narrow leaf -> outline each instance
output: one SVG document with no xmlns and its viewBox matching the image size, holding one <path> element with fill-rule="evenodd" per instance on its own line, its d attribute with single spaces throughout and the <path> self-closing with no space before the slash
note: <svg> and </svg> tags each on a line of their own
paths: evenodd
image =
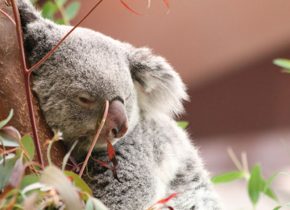
<svg viewBox="0 0 290 210">
<path fill-rule="evenodd" d="M 233 181 L 244 178 L 244 172 L 238 171 L 233 171 L 229 172 L 215 176 L 210 180 L 215 184 L 224 183 Z"/>
<path fill-rule="evenodd" d="M 274 64 L 280 67 L 285 69 L 290 70 L 290 61 L 289 59 L 285 59 L 279 58 L 280 59 L 275 59 L 273 62 Z M 288 70 L 287 72 L 289 73 Z"/>
<path fill-rule="evenodd" d="M 7 118 L 1 121 L 0 122 L 0 129 L 4 127 L 12 118 L 14 113 L 14 111 L 15 110 L 11 109 Z"/>
<path fill-rule="evenodd" d="M 11 126 L 6 126 L 0 130 L 0 139 L 1 137 L 0 145 L 2 145 L 6 147 L 18 147 L 20 142 L 21 136 L 18 130 Z"/>
<path fill-rule="evenodd" d="M 2 189 L 8 184 L 10 176 L 11 176 L 13 169 L 14 166 L 17 159 L 15 158 L 11 158 L 13 159 L 6 159 L 5 161 L 5 165 L 3 160 L 1 164 L 0 165 L 0 190 Z"/>
<path fill-rule="evenodd" d="M 19 186 L 21 182 L 21 180 L 24 175 L 25 169 L 25 165 L 24 167 L 23 162 L 21 158 L 17 160 L 14 166 L 9 180 L 9 184 L 13 187 L 15 187 L 15 188 Z"/>
<path fill-rule="evenodd" d="M 64 174 L 69 177 L 72 178 L 74 185 L 80 189 L 84 192 L 89 193 L 87 194 L 92 195 L 92 192 L 88 185 L 83 181 L 83 179 L 76 174 L 70 171 L 64 171 Z"/>
<path fill-rule="evenodd" d="M 54 166 L 50 166 L 46 167 L 40 179 L 40 182 L 47 185 L 55 188 L 59 194 L 66 206 L 66 209 L 75 210 L 83 209 L 83 205 L 80 198 L 77 190 L 70 181 L 62 172 L 62 171 Z"/>
<path fill-rule="evenodd" d="M 33 174 L 29 174 L 29 175 L 24 176 L 22 180 L 21 179 L 20 189 L 23 189 L 28 186 L 35 183 L 39 182 L 40 177 L 37 175 Z"/>
<path fill-rule="evenodd" d="M 62 170 L 65 170 L 65 168 L 69 159 L 70 156 L 73 150 L 78 142 L 79 141 L 75 141 L 73 145 L 71 147 L 69 151 L 65 156 L 63 159 L 62 168 Z"/>
<path fill-rule="evenodd" d="M 164 204 L 168 202 L 177 196 L 177 193 L 174 193 L 165 198 L 158 201 L 157 204 Z"/>
<path fill-rule="evenodd" d="M 169 0 L 163 0 L 163 2 L 168 9 L 170 8 L 170 5 Z"/>
<path fill-rule="evenodd" d="M 178 120 L 177 125 L 183 129 L 186 129 L 188 127 L 189 123 L 186 121 L 179 121 Z"/>
<path fill-rule="evenodd" d="M 256 205 L 259 199 L 261 190 L 263 187 L 263 183 L 261 175 L 261 169 L 259 165 L 257 165 L 253 167 L 251 171 L 250 178 L 248 184 L 248 193 L 251 201 L 254 206 Z"/>
<path fill-rule="evenodd" d="M 125 1 L 121 0 L 120 0 L 121 4 L 127 9 L 131 12 L 137 15 L 140 15 L 140 13 L 139 13 L 135 10 L 130 7 Z"/>
<path fill-rule="evenodd" d="M 67 19 L 70 20 L 74 18 L 77 14 L 80 8 L 80 3 L 76 1 L 74 3 L 73 1 L 70 5 L 69 4 L 65 10 L 65 14 Z"/>
<path fill-rule="evenodd" d="M 107 142 L 107 151 L 110 162 L 111 161 L 115 158 L 116 154 L 115 150 L 113 146 L 109 140 Z"/>
<path fill-rule="evenodd" d="M 23 147 L 23 148 L 27 153 L 28 157 L 30 161 L 33 160 L 35 152 L 35 146 L 33 140 L 29 135 L 24 135 L 26 136 L 22 137 L 21 143 Z"/>
<path fill-rule="evenodd" d="M 68 1 L 66 0 L 55 0 L 57 4 L 57 5 L 62 6 Z"/>
<path fill-rule="evenodd" d="M 49 18 L 47 19 L 53 20 L 54 18 L 54 16 L 58 10 L 58 9 L 57 5 L 50 1 L 49 1 L 45 3 L 42 8 L 42 16 L 45 18 Z"/>
</svg>

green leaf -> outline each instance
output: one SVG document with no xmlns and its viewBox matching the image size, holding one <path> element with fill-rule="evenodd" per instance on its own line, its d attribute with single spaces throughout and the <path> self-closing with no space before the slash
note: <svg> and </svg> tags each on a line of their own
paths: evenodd
<svg viewBox="0 0 290 210">
<path fill-rule="evenodd" d="M 264 183 L 264 181 L 261 176 L 261 168 L 259 165 L 255 165 L 252 169 L 251 171 L 250 178 L 248 184 L 248 193 L 252 203 L 255 206 L 257 203 L 259 199 L 261 191 L 264 187 L 263 181 Z"/>
<path fill-rule="evenodd" d="M 49 18 L 47 19 L 53 20 L 54 18 L 54 16 L 58 10 L 58 9 L 57 5 L 53 3 L 50 1 L 49 1 L 45 3 L 42 8 L 42 16 L 45 18 Z"/>
<path fill-rule="evenodd" d="M 62 6 L 68 1 L 66 0 L 55 0 L 57 4 L 57 5 Z"/>
<path fill-rule="evenodd" d="M 72 145 L 70 149 L 63 159 L 62 164 L 62 170 L 64 171 L 70 156 L 73 150 L 78 142 L 79 141 L 75 141 L 73 145 Z"/>
<path fill-rule="evenodd" d="M 14 167 L 15 163 L 17 159 L 16 157 L 9 159 L 5 159 L 5 163 L 4 161 L 0 161 L 2 162 L 0 165 L 0 190 L 4 188 L 8 183 Z"/>
<path fill-rule="evenodd" d="M 67 19 L 70 20 L 74 18 L 77 14 L 80 8 L 80 3 L 76 1 L 74 2 L 73 2 L 67 6 L 67 8 L 65 10 L 65 14 Z"/>
<path fill-rule="evenodd" d="M 266 195 L 272 199 L 276 201 L 278 201 L 278 198 L 276 194 L 275 193 L 271 188 L 267 187 L 267 188 L 263 190 L 265 191 L 263 191 L 265 195 Z"/>
<path fill-rule="evenodd" d="M 64 19 L 57 19 L 56 21 L 55 19 L 55 23 L 62 25 L 66 24 L 65 23 Z"/>
<path fill-rule="evenodd" d="M 282 206 L 278 206 L 273 209 L 274 210 L 278 210 L 282 208 Z"/>
<path fill-rule="evenodd" d="M 21 136 L 18 130 L 11 126 L 6 126 L 0 130 L 0 145 L 3 145 L 5 147 L 19 147 L 19 142 L 21 138 Z"/>
<path fill-rule="evenodd" d="M 280 67 L 285 69 L 290 70 L 290 60 L 288 59 L 283 59 L 279 58 L 281 59 L 275 59 L 273 62 L 274 64 Z M 285 71 L 288 73 L 290 73 L 290 71 Z"/>
<path fill-rule="evenodd" d="M 183 129 L 186 129 L 188 127 L 189 123 L 186 121 L 179 121 L 178 120 L 177 125 Z"/>
<path fill-rule="evenodd" d="M 11 109 L 7 118 L 1 121 L 0 122 L 0 129 L 4 127 L 11 119 L 13 117 L 14 111 L 15 110 Z"/>
<path fill-rule="evenodd" d="M 27 152 L 29 160 L 32 161 L 34 157 L 35 151 L 35 146 L 33 140 L 29 135 L 26 135 L 22 137 L 21 143 L 23 147 L 23 149 Z"/>
<path fill-rule="evenodd" d="M 92 192 L 88 185 L 82 180 L 80 176 L 70 171 L 64 171 L 64 174 L 68 177 L 72 178 L 73 180 L 74 185 L 83 191 L 89 193 L 87 194 L 92 195 Z"/>
<path fill-rule="evenodd" d="M 24 176 L 22 180 L 20 185 L 20 189 L 23 189 L 29 185 L 33 184 L 37 182 L 39 182 L 40 177 L 39 176 L 34 174 L 32 174 Z"/>
<path fill-rule="evenodd" d="M 83 209 L 83 204 L 81 200 L 80 199 L 78 190 L 61 170 L 56 167 L 52 165 L 50 165 L 43 170 L 40 180 L 40 183 L 50 186 L 56 189 L 56 190 L 59 194 L 66 207 L 66 209 Z"/>
<path fill-rule="evenodd" d="M 233 181 L 244 178 L 244 172 L 238 171 L 232 171 L 230 172 L 229 172 L 222 174 L 212 177 L 211 181 L 215 184 L 224 183 Z"/>
</svg>

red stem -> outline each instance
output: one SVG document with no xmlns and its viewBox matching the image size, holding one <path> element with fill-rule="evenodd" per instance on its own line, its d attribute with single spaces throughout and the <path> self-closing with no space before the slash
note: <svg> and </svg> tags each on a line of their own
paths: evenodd
<svg viewBox="0 0 290 210">
<path fill-rule="evenodd" d="M 44 167 L 44 163 L 41 150 L 39 138 L 38 134 L 38 130 L 36 124 L 35 116 L 33 106 L 30 79 L 31 74 L 27 68 L 24 45 L 23 41 L 23 37 L 20 17 L 17 5 L 16 6 L 15 0 L 11 0 L 13 12 L 16 24 L 16 28 L 18 43 L 20 49 L 21 61 L 21 65 L 25 82 L 25 86 L 27 102 L 29 111 L 30 122 L 32 127 L 32 131 L 34 138 L 34 143 L 36 148 L 37 156 L 39 162 L 42 167 Z"/>
<path fill-rule="evenodd" d="M 10 15 L 0 8 L 0 12 L 5 16 L 15 25 L 16 25 L 15 21 L 13 19 Z"/>
<path fill-rule="evenodd" d="M 90 147 L 85 159 L 84 163 L 83 163 L 80 171 L 79 174 L 80 178 L 82 176 L 86 166 L 87 166 L 88 161 L 94 148 L 96 144 L 102 129 L 105 123 L 107 116 L 109 107 L 109 103 L 110 102 L 106 101 L 105 106 L 105 108 L 102 119 L 98 128 L 95 136 Z"/>
<path fill-rule="evenodd" d="M 58 42 L 56 46 L 51 49 L 44 57 L 30 68 L 29 71 L 32 71 L 36 69 L 46 61 L 59 47 L 70 34 L 86 19 L 95 9 L 97 7 L 101 4 L 103 0 L 99 0 L 90 10 L 73 28 Z"/>
<path fill-rule="evenodd" d="M 36 124 L 32 98 L 32 93 L 30 84 L 31 74 L 33 70 L 37 68 L 47 60 L 58 48 L 71 33 L 90 15 L 96 7 L 98 7 L 103 0 L 99 0 L 85 16 L 57 43 L 57 45 L 50 51 L 39 61 L 29 69 L 27 67 L 25 52 L 23 40 L 23 36 L 22 31 L 20 18 L 18 9 L 15 0 L 11 0 L 12 7 L 15 20 L 17 35 L 18 42 L 20 50 L 21 60 L 21 64 L 24 77 L 25 81 L 25 86 L 27 102 L 28 103 L 29 115 L 32 128 L 32 132 L 34 137 L 34 143 L 35 143 L 38 160 L 41 166 L 44 167 L 44 163 L 41 150 L 39 137 L 38 136 L 38 130 Z M 1 10 L 2 13 L 10 19 L 11 17 L 3 11 Z"/>
</svg>

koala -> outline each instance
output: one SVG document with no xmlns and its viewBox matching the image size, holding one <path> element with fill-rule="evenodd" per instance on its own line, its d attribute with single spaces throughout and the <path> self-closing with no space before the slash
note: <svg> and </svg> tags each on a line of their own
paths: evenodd
<svg viewBox="0 0 290 210">
<path fill-rule="evenodd" d="M 127 43 L 119 41 L 98 32 L 84 28 L 77 28 L 48 60 L 33 72 L 32 85 L 47 123 L 52 129 L 60 129 L 63 133 L 64 141 L 69 149 L 75 141 L 79 141 L 73 153 L 74 159 L 81 160 L 86 154 L 99 124 L 103 114 L 105 101 L 109 101 L 110 105 L 107 118 L 99 139 L 94 149 L 93 159 L 106 160 L 106 142 L 110 141 L 114 146 L 118 163 L 117 173 L 119 180 L 113 178 L 111 170 L 101 167 L 94 161 L 90 161 L 88 165 L 89 176 L 83 177 L 92 189 L 95 197 L 99 199 L 111 210 L 145 210 L 158 201 L 174 193 L 178 194 L 167 203 L 176 210 L 221 210 L 220 204 L 197 150 L 185 130 L 180 129 L 173 117 L 183 112 L 182 101 L 188 99 L 186 88 L 179 75 L 164 58 L 154 54 L 147 48 L 137 48 Z M 17 0 L 19 10 L 21 18 L 26 54 L 29 64 L 33 65 L 55 46 L 60 39 L 73 27 L 58 25 L 49 20 L 42 18 L 40 14 L 31 4 L 28 0 Z"/>
</svg>

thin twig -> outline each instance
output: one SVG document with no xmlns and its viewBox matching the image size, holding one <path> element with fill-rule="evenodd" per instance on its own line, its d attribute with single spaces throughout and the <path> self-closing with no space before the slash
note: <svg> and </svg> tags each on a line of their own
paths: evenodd
<svg viewBox="0 0 290 210">
<path fill-rule="evenodd" d="M 30 67 L 29 71 L 32 71 L 36 69 L 46 61 L 59 47 L 70 34 L 86 19 L 95 9 L 96 8 L 103 2 L 103 0 L 99 0 L 91 9 L 74 27 L 57 43 L 55 47 L 54 47 L 39 61 L 31 67 Z"/>
<path fill-rule="evenodd" d="M 102 119 L 99 126 L 97 130 L 97 132 L 90 147 L 84 162 L 79 173 L 80 178 L 82 176 L 85 169 L 87 165 L 88 161 L 95 146 L 100 134 L 103 127 L 105 123 L 107 116 L 109 107 L 109 103 L 110 102 L 106 101 L 105 106 L 105 108 Z"/>
<path fill-rule="evenodd" d="M 15 0 L 11 0 L 12 7 L 15 20 L 17 35 L 18 42 L 20 50 L 21 57 L 21 61 L 22 69 L 25 81 L 25 87 L 26 93 L 29 112 L 30 122 L 31 120 L 32 131 L 34 138 L 34 143 L 35 143 L 38 160 L 43 168 L 44 164 L 38 135 L 38 129 L 37 129 L 35 117 L 33 105 L 31 87 L 30 80 L 32 71 L 37 68 L 51 56 L 58 48 L 65 39 L 84 21 L 103 0 L 99 0 L 85 16 L 60 40 L 54 48 L 50 51 L 38 62 L 29 69 L 27 67 L 26 59 L 23 41 L 23 37 L 20 18 L 18 9 Z"/>
<path fill-rule="evenodd" d="M 32 132 L 34 137 L 34 142 L 36 149 L 38 160 L 41 166 L 44 167 L 44 163 L 41 151 L 40 143 L 38 133 L 38 129 L 37 129 L 35 117 L 33 105 L 31 88 L 30 79 L 31 73 L 27 68 L 27 66 L 25 52 L 23 40 L 23 34 L 21 26 L 21 22 L 19 12 L 15 0 L 11 0 L 13 12 L 16 24 L 16 28 L 18 43 L 20 49 L 21 63 L 23 73 L 25 82 L 25 89 L 26 93 L 29 112 L 29 115 L 32 128 Z"/>
<path fill-rule="evenodd" d="M 0 12 L 5 16 L 15 25 L 16 25 L 15 21 L 14 20 L 10 15 L 0 8 Z"/>
<path fill-rule="evenodd" d="M 57 0 L 53 0 L 54 2 L 57 6 L 60 13 L 63 18 L 65 26 L 66 25 L 70 25 L 70 21 L 68 20 L 66 15 L 65 14 L 64 8 L 63 7 Z"/>
<path fill-rule="evenodd" d="M 237 168 L 241 171 L 243 171 L 243 168 L 241 162 L 240 162 L 232 149 L 233 148 L 228 148 L 228 150 L 227 150 L 230 157 L 233 162 Z"/>
<path fill-rule="evenodd" d="M 244 170 L 248 175 L 249 171 L 247 158 L 247 156 L 246 152 L 242 152 L 241 155 L 242 165 Z"/>
</svg>

